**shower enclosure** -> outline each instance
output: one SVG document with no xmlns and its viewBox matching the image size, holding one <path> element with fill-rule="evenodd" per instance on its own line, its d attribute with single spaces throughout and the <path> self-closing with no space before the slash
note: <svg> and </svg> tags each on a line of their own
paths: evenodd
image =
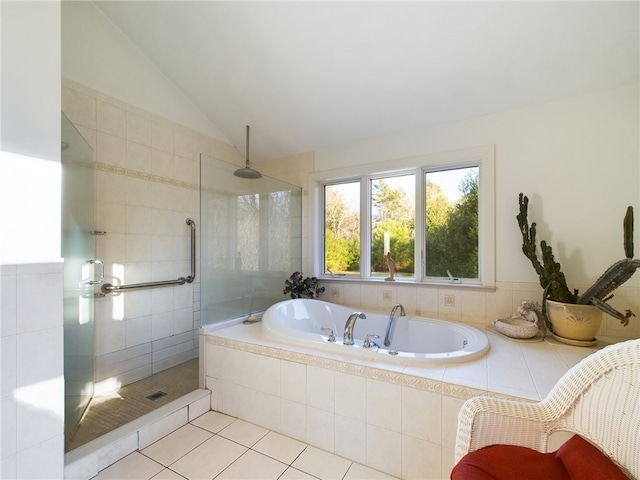
<svg viewBox="0 0 640 480">
<path fill-rule="evenodd" d="M 63 296 L 64 340 L 65 408 L 65 437 L 69 437 L 80 421 L 94 393 L 94 289 L 96 284 L 100 283 L 103 270 L 101 262 L 95 259 L 96 247 L 94 225 L 95 193 L 95 160 L 93 150 L 63 113 L 62 118 L 62 253 L 64 260 L 64 292 Z"/>
<path fill-rule="evenodd" d="M 301 270 L 302 252 L 302 189 L 264 175 L 258 179 L 239 178 L 233 175 L 236 166 L 206 155 L 201 155 L 201 193 L 200 198 L 201 220 L 201 262 L 201 326 L 229 319 L 248 316 L 254 313 L 263 311 L 271 305 L 286 298 L 283 293 L 284 281 L 292 272 Z"/>
</svg>

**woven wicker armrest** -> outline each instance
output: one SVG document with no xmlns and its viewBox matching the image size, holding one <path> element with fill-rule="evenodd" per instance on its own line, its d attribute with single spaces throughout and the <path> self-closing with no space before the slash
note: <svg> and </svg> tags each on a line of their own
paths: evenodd
<svg viewBox="0 0 640 480">
<path fill-rule="evenodd" d="M 458 414 L 458 432 L 456 441 L 455 456 L 456 462 L 467 453 L 489 445 L 498 444 L 517 445 L 532 448 L 539 451 L 546 451 L 546 441 L 549 431 L 549 425 L 544 407 L 539 403 L 520 402 L 489 397 L 475 397 L 466 401 Z"/>
</svg>

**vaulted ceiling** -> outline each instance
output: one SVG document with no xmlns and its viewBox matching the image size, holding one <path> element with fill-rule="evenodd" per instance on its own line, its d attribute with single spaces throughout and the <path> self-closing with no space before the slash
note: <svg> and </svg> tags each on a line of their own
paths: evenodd
<svg viewBox="0 0 640 480">
<path fill-rule="evenodd" d="M 251 125 L 251 160 L 257 161 L 345 144 L 390 133 L 459 120 L 631 84 L 640 82 L 639 49 L 640 10 L 638 2 L 553 2 L 456 2 L 410 2 L 328 1 L 324 2 L 160 1 L 97 1 L 96 5 L 235 145 L 244 146 L 245 125 Z"/>
</svg>

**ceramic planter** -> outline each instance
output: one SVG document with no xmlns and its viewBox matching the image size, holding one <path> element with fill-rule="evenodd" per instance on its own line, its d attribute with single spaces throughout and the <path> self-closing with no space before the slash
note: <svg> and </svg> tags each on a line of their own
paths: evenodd
<svg viewBox="0 0 640 480">
<path fill-rule="evenodd" d="M 569 340 L 564 343 L 575 344 L 581 342 L 595 342 L 595 338 L 601 324 L 603 312 L 595 306 L 591 305 L 581 305 L 564 303 L 547 300 L 546 305 L 547 315 L 552 325 L 556 338 L 560 341 Z"/>
</svg>

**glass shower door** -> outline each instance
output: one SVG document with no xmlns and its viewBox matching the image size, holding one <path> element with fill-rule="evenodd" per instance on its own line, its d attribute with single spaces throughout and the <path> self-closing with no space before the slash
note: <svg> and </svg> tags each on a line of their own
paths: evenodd
<svg viewBox="0 0 640 480">
<path fill-rule="evenodd" d="M 94 232 L 95 218 L 95 163 L 93 150 L 63 113 L 62 118 L 62 255 L 64 259 L 64 361 L 65 387 L 65 438 L 69 440 L 80 421 L 94 393 L 94 288 L 100 281 L 103 271 L 101 262 L 95 260 L 96 249 Z"/>
</svg>

